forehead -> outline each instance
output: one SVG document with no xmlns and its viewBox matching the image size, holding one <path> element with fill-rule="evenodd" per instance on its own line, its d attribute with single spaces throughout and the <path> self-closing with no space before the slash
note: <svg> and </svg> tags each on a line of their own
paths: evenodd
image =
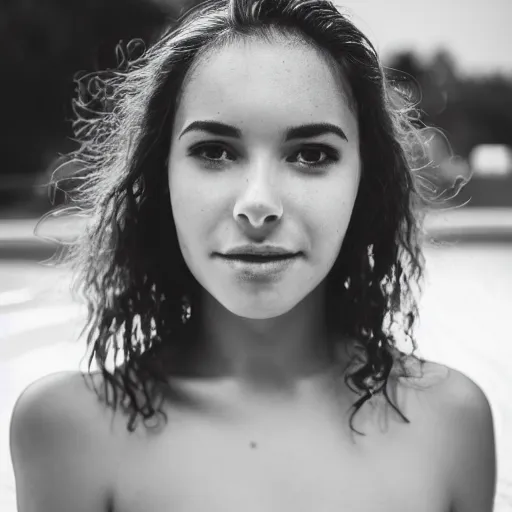
<svg viewBox="0 0 512 512">
<path fill-rule="evenodd" d="M 318 121 L 340 123 L 355 122 L 349 94 L 349 88 L 341 72 L 319 50 L 304 42 L 296 39 L 281 37 L 270 41 L 253 37 L 226 44 L 199 57 L 184 82 L 175 121 L 178 125 L 194 119 L 229 119 L 240 124 L 249 121 L 253 126 L 259 120 L 268 127 Z"/>
</svg>

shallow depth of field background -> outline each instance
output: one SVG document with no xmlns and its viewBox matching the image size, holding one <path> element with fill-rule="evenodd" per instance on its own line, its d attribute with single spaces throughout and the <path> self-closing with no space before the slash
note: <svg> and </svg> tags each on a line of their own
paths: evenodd
<svg viewBox="0 0 512 512">
<path fill-rule="evenodd" d="M 495 422 L 498 457 L 498 488 L 495 512 L 512 511 L 512 373 L 512 337 L 508 321 L 512 312 L 512 75 L 511 34 L 512 2 L 501 0 L 446 1 L 351 0 L 334 3 L 348 13 L 378 48 L 390 75 L 417 99 L 424 124 L 438 129 L 431 131 L 429 178 L 447 201 L 427 218 L 427 229 L 440 243 L 426 245 L 427 276 L 418 335 L 419 354 L 464 372 L 482 387 L 491 402 Z M 85 341 L 76 339 L 83 325 L 84 309 L 69 297 L 69 273 L 41 263 L 52 254 L 54 246 L 33 235 L 38 217 L 66 200 L 66 191 L 47 187 L 52 172 L 75 146 L 71 138 L 71 99 L 75 93 L 74 75 L 116 66 L 115 44 L 139 38 L 150 44 L 156 33 L 179 9 L 198 0 L 65 0 L 9 0 L 0 4 L 0 58 L 2 63 L 0 143 L 0 511 L 15 512 L 15 491 L 8 442 L 8 430 L 12 406 L 22 390 L 37 378 L 62 369 L 84 369 Z M 71 236 L 80 226 L 73 219 L 57 219 L 46 226 L 46 236 Z"/>
</svg>

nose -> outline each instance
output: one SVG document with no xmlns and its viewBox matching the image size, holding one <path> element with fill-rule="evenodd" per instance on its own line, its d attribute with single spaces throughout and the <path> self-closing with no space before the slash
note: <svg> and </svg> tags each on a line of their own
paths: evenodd
<svg viewBox="0 0 512 512">
<path fill-rule="evenodd" d="M 263 230 L 268 230 L 277 224 L 283 216 L 283 207 L 275 183 L 275 175 L 267 162 L 266 166 L 263 162 L 248 171 L 246 180 L 246 184 L 236 201 L 233 213 L 236 222 L 240 224 L 244 229 Z"/>
</svg>

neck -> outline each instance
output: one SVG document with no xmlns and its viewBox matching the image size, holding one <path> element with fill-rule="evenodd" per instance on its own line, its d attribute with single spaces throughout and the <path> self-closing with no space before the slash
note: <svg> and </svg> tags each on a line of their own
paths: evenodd
<svg viewBox="0 0 512 512">
<path fill-rule="evenodd" d="M 265 319 L 253 319 L 243 318 L 233 314 L 206 292 L 202 297 L 198 318 L 194 319 L 198 326 L 194 338 L 193 373 L 206 377 L 228 379 L 248 393 L 262 395 L 274 395 L 289 391 L 301 382 L 321 376 L 334 363 L 334 335 L 328 331 L 325 316 L 324 290 L 319 286 L 315 291 L 290 311 L 278 317 Z"/>
</svg>

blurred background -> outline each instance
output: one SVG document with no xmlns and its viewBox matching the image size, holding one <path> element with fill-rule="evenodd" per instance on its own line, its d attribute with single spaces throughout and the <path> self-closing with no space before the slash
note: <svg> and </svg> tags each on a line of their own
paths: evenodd
<svg viewBox="0 0 512 512">
<path fill-rule="evenodd" d="M 410 0 L 405 4 L 396 0 L 349 0 L 335 3 L 367 34 L 379 51 L 391 77 L 417 99 L 422 121 L 431 129 L 429 155 L 431 162 L 428 177 L 447 200 L 427 217 L 427 231 L 438 243 L 426 243 L 427 273 L 418 334 L 419 354 L 464 372 L 482 387 L 491 402 L 496 428 L 498 460 L 498 488 L 495 511 L 512 511 L 512 437 L 512 407 L 509 398 L 512 394 L 512 336 L 506 322 L 512 311 L 512 48 L 512 2 L 501 0 L 460 0 Z M 72 116 L 71 99 L 76 95 L 74 79 L 78 74 L 117 66 L 116 43 L 139 38 L 150 44 L 160 29 L 196 0 L 3 0 L 0 4 L 0 59 L 4 69 L 0 87 L 2 102 L 0 153 L 0 511 L 16 511 L 14 485 L 8 443 L 8 428 L 14 400 L 31 381 L 54 371 L 85 368 L 80 359 L 85 353 L 85 341 L 78 339 L 85 311 L 69 297 L 69 273 L 44 262 L 56 249 L 50 238 L 72 236 L 78 227 L 75 221 L 60 217 L 47 224 L 42 234 L 50 240 L 33 235 L 38 218 L 66 200 L 66 182 L 60 190 L 48 186 L 52 173 L 75 147 L 71 125 Z M 70 166 L 60 169 L 63 179 Z"/>
</svg>

